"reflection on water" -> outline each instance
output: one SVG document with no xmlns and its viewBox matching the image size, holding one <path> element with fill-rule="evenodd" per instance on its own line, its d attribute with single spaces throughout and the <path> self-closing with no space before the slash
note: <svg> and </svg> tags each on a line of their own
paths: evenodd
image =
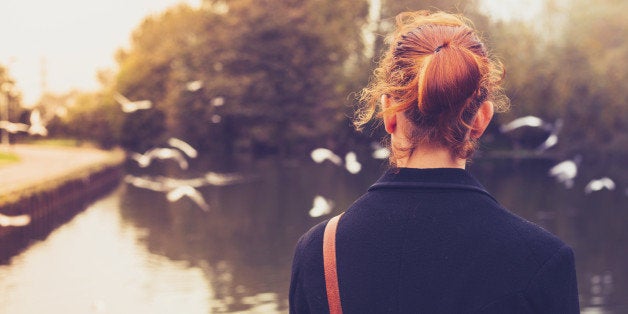
<svg viewBox="0 0 628 314">
<path fill-rule="evenodd" d="M 141 243 L 148 231 L 140 228 L 133 228 L 125 224 L 116 208 L 120 195 L 119 191 L 94 204 L 70 222 L 52 233 L 45 241 L 37 243 L 22 254 L 13 258 L 10 265 L 0 267 L 0 313 L 175 313 L 180 311 L 187 313 L 208 313 L 210 297 L 213 293 L 208 286 L 201 267 L 193 267 L 186 261 L 175 261 L 161 255 L 151 253 Z"/>
<path fill-rule="evenodd" d="M 235 185 L 198 187 L 211 209 L 204 213 L 191 199 L 183 198 L 175 202 L 168 202 L 164 193 L 123 184 L 111 194 L 90 206 L 71 221 L 51 233 L 46 239 L 31 246 L 0 267 L 0 313 L 7 313 L 285 313 L 293 248 L 298 237 L 313 225 L 346 208 L 377 178 L 383 169 L 381 161 L 364 162 L 362 171 L 354 175 L 330 163 L 305 162 L 300 165 L 268 160 L 255 162 L 237 170 L 251 179 Z M 628 236 L 625 226 L 627 197 L 622 193 L 606 191 L 583 194 L 584 182 L 578 182 L 569 191 L 546 176 L 552 162 L 512 162 L 478 161 L 469 168 L 506 207 L 556 233 L 575 249 L 583 313 L 628 313 L 628 300 L 622 297 L 628 293 L 628 252 L 625 247 Z M 135 175 L 163 175 L 192 178 L 217 169 L 197 165 L 195 170 L 183 173 L 175 169 L 152 168 L 151 173 L 131 167 L 128 172 Z M 317 196 L 334 204 L 332 212 L 315 218 L 309 215 Z"/>
</svg>

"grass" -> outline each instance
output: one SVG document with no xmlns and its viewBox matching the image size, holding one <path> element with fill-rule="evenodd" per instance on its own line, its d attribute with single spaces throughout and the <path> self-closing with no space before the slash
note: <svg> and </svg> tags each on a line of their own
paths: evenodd
<svg viewBox="0 0 628 314">
<path fill-rule="evenodd" d="M 80 141 L 75 139 L 69 138 L 46 138 L 44 139 L 36 139 L 24 141 L 24 143 L 35 145 L 49 146 L 66 147 L 76 147 L 87 144 L 85 141 Z"/>
<path fill-rule="evenodd" d="M 5 165 L 17 162 L 19 162 L 20 158 L 16 154 L 7 152 L 0 151 L 0 167 L 4 166 Z"/>
</svg>

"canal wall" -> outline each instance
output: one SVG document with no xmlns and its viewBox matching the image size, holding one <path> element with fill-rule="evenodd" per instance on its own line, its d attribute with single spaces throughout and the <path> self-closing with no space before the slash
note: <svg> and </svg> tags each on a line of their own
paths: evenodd
<svg viewBox="0 0 628 314">
<path fill-rule="evenodd" d="M 45 237 L 50 231 L 73 216 L 79 211 L 85 208 L 87 204 L 111 190 L 118 185 L 123 174 L 122 165 L 124 161 L 124 155 L 122 151 L 78 150 L 72 149 L 65 151 L 58 149 L 37 148 L 33 151 L 21 151 L 16 154 L 24 153 L 25 162 L 19 162 L 11 166 L 13 169 L 0 169 L 0 186 L 0 213 L 7 216 L 29 215 L 30 223 L 25 226 L 0 226 L 0 240 L 23 240 L 27 238 Z M 51 169 L 40 168 L 42 163 Z M 27 157 L 30 152 L 33 158 Z"/>
</svg>

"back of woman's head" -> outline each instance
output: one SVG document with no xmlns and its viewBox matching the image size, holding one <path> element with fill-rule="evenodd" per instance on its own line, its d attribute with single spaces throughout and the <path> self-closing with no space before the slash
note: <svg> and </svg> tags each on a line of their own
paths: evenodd
<svg viewBox="0 0 628 314">
<path fill-rule="evenodd" d="M 503 76 L 503 70 L 500 63 L 492 58 L 472 27 L 470 22 L 460 15 L 437 12 L 420 11 L 400 13 L 396 18 L 396 30 L 387 37 L 388 48 L 381 60 L 368 87 L 363 90 L 361 96 L 363 107 L 358 110 L 354 123 L 359 129 L 376 115 L 404 112 L 414 126 L 407 136 L 412 146 L 403 149 L 413 150 L 423 144 L 439 145 L 449 149 L 453 157 L 468 159 L 476 148 L 476 140 L 469 136 L 470 125 L 478 109 L 483 102 L 490 100 L 500 109 L 508 104 L 500 89 L 500 82 Z M 393 105 L 385 109 L 380 106 L 381 95 L 389 96 Z"/>
</svg>

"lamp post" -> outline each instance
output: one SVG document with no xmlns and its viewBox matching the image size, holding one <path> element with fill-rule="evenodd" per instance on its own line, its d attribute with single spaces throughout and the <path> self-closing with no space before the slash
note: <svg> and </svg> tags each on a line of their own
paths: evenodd
<svg viewBox="0 0 628 314">
<path fill-rule="evenodd" d="M 4 66 L 5 70 L 5 76 L 2 83 L 0 85 L 0 121 L 9 121 L 9 116 L 10 96 L 13 89 L 12 83 L 10 83 L 9 73 L 9 69 L 10 65 L 16 61 L 16 57 L 10 57 L 8 61 Z M 4 150 L 8 150 L 10 146 L 9 131 L 5 129 L 2 129 L 0 144 Z"/>
<path fill-rule="evenodd" d="M 0 118 L 1 121 L 9 121 L 9 98 L 11 87 L 9 82 L 3 82 L 0 86 Z M 7 129 L 2 129 L 1 143 L 3 148 L 6 150 L 8 150 L 10 146 L 9 137 L 9 133 Z"/>
</svg>

